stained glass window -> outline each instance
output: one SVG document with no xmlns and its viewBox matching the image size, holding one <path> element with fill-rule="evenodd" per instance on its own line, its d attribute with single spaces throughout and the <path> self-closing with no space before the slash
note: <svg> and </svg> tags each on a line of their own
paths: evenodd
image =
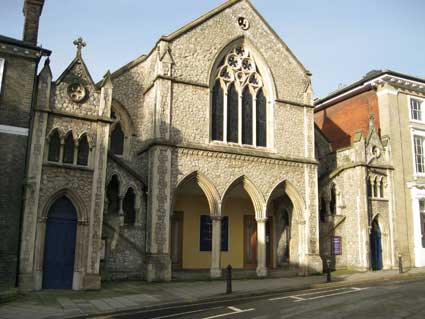
<svg viewBox="0 0 425 319">
<path fill-rule="evenodd" d="M 227 141 L 237 143 L 238 141 L 238 94 L 234 84 L 231 84 L 228 92 L 227 117 L 228 122 L 227 123 Z"/>
<path fill-rule="evenodd" d="M 256 126 L 257 124 L 256 130 L 257 146 L 267 146 L 267 108 L 266 99 L 263 92 L 263 89 L 260 89 L 257 95 L 256 116 Z"/>
<path fill-rule="evenodd" d="M 212 108 L 212 140 L 223 140 L 223 105 L 224 103 L 223 90 L 221 87 L 220 82 L 221 81 L 217 80 L 213 89 Z"/>
<path fill-rule="evenodd" d="M 252 109 L 253 103 L 251 94 L 248 86 L 246 86 L 243 92 L 242 97 L 242 143 L 252 145 L 253 142 L 252 137 L 252 124 L 253 126 L 252 117 Z"/>
</svg>

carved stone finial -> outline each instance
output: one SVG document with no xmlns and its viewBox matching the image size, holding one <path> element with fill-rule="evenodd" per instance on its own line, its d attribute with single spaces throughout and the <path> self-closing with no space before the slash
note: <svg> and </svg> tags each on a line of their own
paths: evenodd
<svg viewBox="0 0 425 319">
<path fill-rule="evenodd" d="M 79 38 L 73 41 L 73 43 L 77 48 L 77 55 L 80 56 L 81 54 L 81 49 L 86 46 L 86 44 L 83 39 L 84 38 L 80 37 Z"/>
</svg>

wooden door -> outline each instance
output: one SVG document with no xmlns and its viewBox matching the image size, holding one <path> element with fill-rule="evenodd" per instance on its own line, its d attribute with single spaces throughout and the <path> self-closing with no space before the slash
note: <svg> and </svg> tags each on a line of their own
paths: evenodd
<svg viewBox="0 0 425 319">
<path fill-rule="evenodd" d="M 57 200 L 52 206 L 49 211 L 46 228 L 43 270 L 43 288 L 48 289 L 71 289 L 73 281 L 75 249 L 76 241 L 77 219 L 76 211 L 73 205 L 65 196 Z"/>
<path fill-rule="evenodd" d="M 172 265 L 173 269 L 182 269 L 182 253 L 183 245 L 182 240 L 183 242 L 183 212 L 174 212 L 171 221 L 171 236 L 170 240 L 171 244 L 171 255 Z"/>
<path fill-rule="evenodd" d="M 245 215 L 244 218 L 244 268 L 255 268 L 257 265 L 257 224 L 254 215 Z"/>
</svg>

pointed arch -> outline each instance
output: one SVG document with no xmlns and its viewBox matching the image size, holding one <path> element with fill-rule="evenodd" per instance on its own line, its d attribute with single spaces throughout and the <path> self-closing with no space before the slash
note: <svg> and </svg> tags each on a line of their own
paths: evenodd
<svg viewBox="0 0 425 319">
<path fill-rule="evenodd" d="M 240 184 L 241 184 L 249 196 L 252 202 L 255 212 L 256 218 L 259 219 L 266 218 L 265 201 L 263 196 L 260 192 L 255 185 L 247 176 L 243 175 L 234 180 L 226 189 L 222 197 L 224 201 L 226 196 L 232 188 Z"/>
<path fill-rule="evenodd" d="M 65 136 L 64 140 L 63 155 L 63 163 L 72 164 L 74 163 L 74 153 L 75 149 L 74 136 L 72 131 L 69 131 Z"/>
<path fill-rule="evenodd" d="M 238 37 L 218 50 L 209 72 L 210 102 L 210 139 L 218 141 L 263 147 L 273 148 L 274 144 L 274 114 L 273 110 L 276 94 L 275 83 L 270 69 L 261 53 L 256 49 L 254 44 L 244 37 Z M 223 116 L 221 120 L 223 124 L 223 139 L 217 137 L 217 122 L 221 119 L 216 118 L 219 95 L 219 82 L 223 91 L 228 93 L 223 95 Z M 249 86 L 249 90 L 244 89 Z"/>
<path fill-rule="evenodd" d="M 270 100 L 274 100 L 277 95 L 276 92 L 277 92 L 275 84 L 274 77 L 272 71 L 267 62 L 263 54 L 257 49 L 255 44 L 244 36 L 237 36 L 226 44 L 217 50 L 210 67 L 208 75 L 209 82 L 209 87 L 213 87 L 218 73 L 219 66 L 228 52 L 234 48 L 240 46 L 244 46 L 248 48 L 252 54 L 255 60 L 261 74 L 264 79 L 266 90 L 265 94 L 270 96 Z"/>
<path fill-rule="evenodd" d="M 78 165 L 88 166 L 89 152 L 89 144 L 87 136 L 87 134 L 82 134 L 79 139 L 78 142 L 77 164 Z"/>
<path fill-rule="evenodd" d="M 111 135 L 111 140 L 110 149 L 113 154 L 118 155 L 123 155 L 124 151 L 124 143 L 125 135 L 120 122 L 118 122 L 114 127 L 112 130 Z"/>
<path fill-rule="evenodd" d="M 48 137 L 49 144 L 48 155 L 48 161 L 55 162 L 59 162 L 60 158 L 60 154 L 61 140 L 60 136 L 59 131 L 58 129 L 53 129 L 50 133 Z"/>
<path fill-rule="evenodd" d="M 273 193 L 280 187 L 282 187 L 283 192 L 287 194 L 291 201 L 294 207 L 294 216 L 296 221 L 300 223 L 304 221 L 305 201 L 299 193 L 296 188 L 291 182 L 287 180 L 277 182 L 274 187 L 272 187 L 268 195 L 267 202 L 267 207 L 269 206 Z"/>
<path fill-rule="evenodd" d="M 176 186 L 176 190 L 181 186 L 185 184 L 190 182 L 195 181 L 199 187 L 200 187 L 207 199 L 211 216 L 221 216 L 220 205 L 220 197 L 218 192 L 216 188 L 212 182 L 204 175 L 198 171 L 194 171 L 183 178 Z"/>
<path fill-rule="evenodd" d="M 50 208 L 59 198 L 64 197 L 71 201 L 76 210 L 78 222 L 83 223 L 88 222 L 88 213 L 85 205 L 83 199 L 79 195 L 79 194 L 67 188 L 66 189 L 62 189 L 51 195 L 44 205 L 42 212 L 42 218 L 47 219 Z"/>
</svg>

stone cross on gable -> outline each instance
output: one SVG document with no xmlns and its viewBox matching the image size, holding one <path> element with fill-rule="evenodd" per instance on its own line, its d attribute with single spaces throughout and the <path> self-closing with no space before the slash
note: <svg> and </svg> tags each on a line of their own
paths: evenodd
<svg viewBox="0 0 425 319">
<path fill-rule="evenodd" d="M 79 38 L 73 41 L 73 43 L 77 48 L 77 55 L 80 56 L 81 54 L 81 49 L 86 46 L 86 44 L 83 39 L 84 38 L 80 37 Z"/>
</svg>

